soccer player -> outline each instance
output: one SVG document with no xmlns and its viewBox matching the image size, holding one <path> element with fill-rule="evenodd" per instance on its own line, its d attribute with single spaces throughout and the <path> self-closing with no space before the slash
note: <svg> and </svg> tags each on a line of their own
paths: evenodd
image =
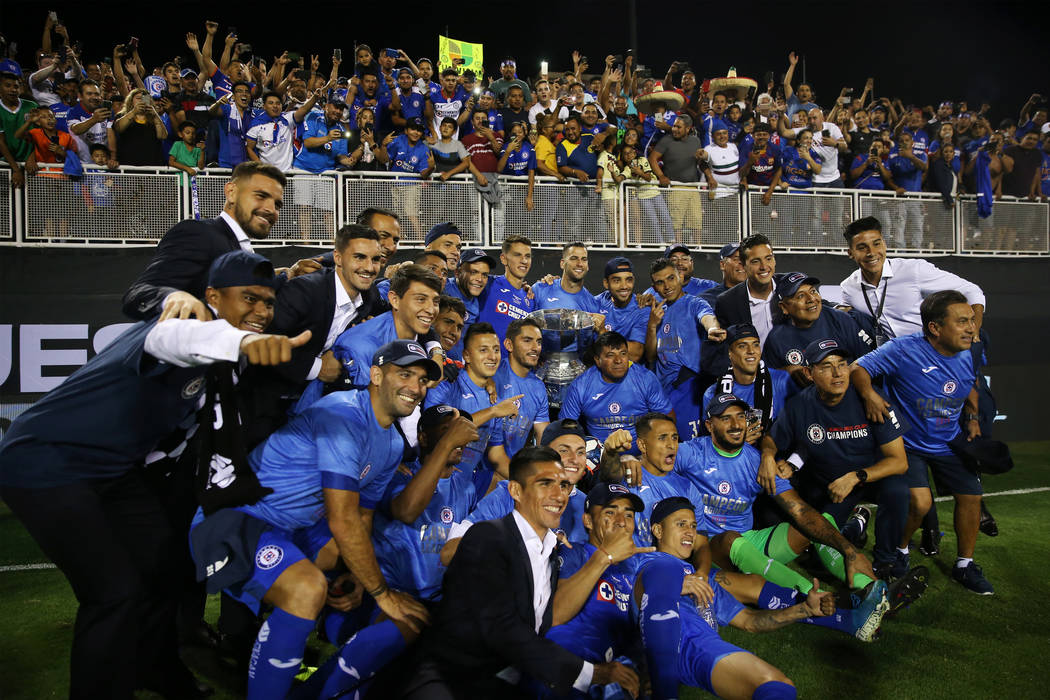
<svg viewBox="0 0 1050 700">
<path fill-rule="evenodd" d="M 211 593 L 221 589 L 257 612 L 264 602 L 275 608 L 259 631 L 249 667 L 248 692 L 250 698 L 284 698 L 298 670 L 306 641 L 325 602 L 327 583 L 323 573 L 342 561 L 368 594 L 395 625 L 416 634 L 429 617 L 424 607 L 408 595 L 389 588 L 378 566 L 370 538 L 373 512 L 401 459 L 404 441 L 391 424 L 397 419 L 411 414 L 425 395 L 427 382 L 439 379 L 440 368 L 415 341 L 396 340 L 381 347 L 373 356 L 368 390 L 339 392 L 326 396 L 280 429 L 248 456 L 261 484 L 274 490 L 254 505 L 222 510 L 204 518 L 199 512 L 191 534 L 194 559 Z"/>
<path fill-rule="evenodd" d="M 672 406 L 679 434 L 691 434 L 690 421 L 698 421 L 700 414 L 700 388 L 696 380 L 702 369 L 700 365 L 702 338 L 719 342 L 725 339 L 725 332 L 719 325 L 712 308 L 701 298 L 683 293 L 680 274 L 668 259 L 662 258 L 653 262 L 649 268 L 654 289 L 665 301 L 653 305 L 647 328 L 645 354 Z"/>
<path fill-rule="evenodd" d="M 465 323 L 466 310 L 462 300 L 443 294 L 439 298 L 439 307 L 438 314 L 432 326 L 434 333 L 438 336 L 442 349 L 445 353 L 445 362 L 443 368 L 443 380 L 450 382 L 455 381 L 464 366 L 463 362 L 450 357 L 447 353 L 460 342 Z M 432 250 L 428 254 L 435 254 Z"/>
<path fill-rule="evenodd" d="M 603 284 L 606 290 L 596 296 L 606 316 L 605 329 L 609 331 L 615 331 L 626 338 L 628 345 L 628 354 L 631 362 L 638 362 L 643 358 L 646 332 L 650 309 L 648 305 L 640 305 L 634 292 L 635 279 L 632 262 L 628 258 L 620 256 L 612 259 L 605 266 Z"/>
<path fill-rule="evenodd" d="M 795 452 L 803 458 L 804 464 L 794 483 L 803 499 L 839 527 L 858 525 L 856 518 L 849 517 L 855 505 L 862 500 L 879 504 L 875 524 L 874 570 L 880 579 L 892 581 L 908 576 L 908 581 L 890 587 L 890 598 L 894 611 L 911 601 L 925 589 L 928 572 L 923 566 L 910 570 L 897 566 L 896 545 L 901 541 L 908 510 L 907 463 L 901 422 L 896 408 L 889 407 L 886 421 L 876 423 L 867 421 L 863 399 L 849 381 L 850 351 L 833 338 L 813 341 L 806 349 L 804 370 L 812 384 L 788 402 L 786 409 L 763 439 L 759 482 L 768 492 L 775 488 L 776 454 Z"/>
<path fill-rule="evenodd" d="M 479 320 L 491 323 L 500 339 L 506 339 L 508 327 L 512 321 L 522 319 L 534 309 L 534 301 L 529 295 L 526 286 L 526 278 L 532 266 L 532 242 L 526 237 L 512 233 L 504 239 L 501 249 L 500 260 L 504 267 L 504 274 L 491 277 L 479 300 Z"/>
<path fill-rule="evenodd" d="M 671 261 L 675 269 L 679 272 L 683 293 L 695 296 L 700 296 L 705 292 L 717 286 L 715 281 L 693 277 L 694 267 L 694 262 L 691 251 L 687 245 L 680 243 L 667 246 L 664 257 Z M 654 287 L 650 287 L 643 294 L 652 296 L 660 302 L 663 298 Z"/>
<path fill-rule="evenodd" d="M 538 442 L 549 422 L 549 407 L 546 385 L 533 373 L 539 362 L 542 342 L 541 330 L 538 322 L 530 318 L 523 318 L 509 323 L 503 344 L 506 354 L 493 378 L 499 395 L 505 398 L 517 395 L 522 396 L 517 415 L 506 417 L 503 421 L 504 450 L 511 457 L 524 447 L 530 435 L 534 432 Z"/>
<path fill-rule="evenodd" d="M 774 420 L 782 411 L 786 400 L 797 391 L 788 373 L 782 370 L 769 368 L 760 358 L 762 352 L 758 333 L 752 324 L 735 324 L 726 329 L 727 337 L 725 344 L 728 348 L 730 370 L 704 392 L 702 406 L 704 411 L 717 394 L 733 394 L 749 404 L 747 442 L 753 444 L 758 441 Z M 691 435 L 691 439 L 699 436 L 701 426 L 697 425 Z"/>
<path fill-rule="evenodd" d="M 955 530 L 957 538 L 957 559 L 951 577 L 969 590 L 982 595 L 993 595 L 995 590 L 973 559 L 980 517 L 981 484 L 979 476 L 965 466 L 952 450 L 952 442 L 963 442 L 979 435 L 978 402 L 973 365 L 969 350 L 976 333 L 976 315 L 966 296 L 953 289 L 927 295 L 920 308 L 924 332 L 894 339 L 854 362 L 849 378 L 864 400 L 866 417 L 874 423 L 881 423 L 888 419 L 893 406 L 897 407 L 911 428 L 904 436 L 908 465 L 907 477 L 910 489 L 910 502 L 908 518 L 897 552 L 898 568 L 908 568 L 910 538 L 932 504 L 927 471 L 932 470 L 940 493 L 950 492 L 955 500 Z M 872 379 L 881 375 L 890 404 L 872 386 Z M 961 429 L 959 419 L 964 410 L 966 430 Z"/>
<path fill-rule="evenodd" d="M 446 283 L 444 293 L 459 298 L 463 301 L 468 315 L 465 320 L 465 328 L 469 329 L 470 325 L 478 320 L 480 309 L 479 298 L 489 283 L 489 274 L 496 264 L 496 260 L 479 248 L 472 248 L 462 253 L 459 266 L 455 273 L 454 279 L 449 279 Z M 461 345 L 454 348 L 451 353 L 454 358 L 462 358 L 463 349 Z"/>
<path fill-rule="evenodd" d="M 0 443 L 0 496 L 51 560 L 60 568 L 76 593 L 78 608 L 70 661 L 70 696 L 80 698 L 131 697 L 137 679 L 164 692 L 200 692 L 191 674 L 177 657 L 175 626 L 176 585 L 179 577 L 176 538 L 158 495 L 146 483 L 142 466 L 160 443 L 193 416 L 207 392 L 206 376 L 214 363 L 276 364 L 290 360 L 292 349 L 309 339 L 309 332 L 294 338 L 262 334 L 272 319 L 277 280 L 271 264 L 259 255 L 238 250 L 218 257 L 209 269 L 205 298 L 217 320 L 204 322 L 192 319 L 150 320 L 135 324 L 14 421 Z"/>
<path fill-rule="evenodd" d="M 590 313 L 598 329 L 599 316 L 604 321 L 601 306 L 594 296 L 584 288 L 584 281 L 589 268 L 587 245 L 579 240 L 564 245 L 559 265 L 562 271 L 561 278 L 550 283 L 538 282 L 532 288 L 535 299 L 535 309 L 576 309 Z"/>
<path fill-rule="evenodd" d="M 459 267 L 462 244 L 462 235 L 459 229 L 452 222 L 443 222 L 434 225 L 426 234 L 424 242 L 426 250 L 434 250 L 442 252 L 446 257 L 449 274 L 453 273 Z"/>
<path fill-rule="evenodd" d="M 625 429 L 636 439 L 635 422 L 649 412 L 670 413 L 672 407 L 654 374 L 640 365 L 632 363 L 629 358 L 627 340 L 617 332 L 609 331 L 601 334 L 588 350 L 593 354 L 595 364 L 577 377 L 569 385 L 558 417 L 576 419 L 583 423 L 587 432 L 602 442 L 616 430 Z"/>
</svg>

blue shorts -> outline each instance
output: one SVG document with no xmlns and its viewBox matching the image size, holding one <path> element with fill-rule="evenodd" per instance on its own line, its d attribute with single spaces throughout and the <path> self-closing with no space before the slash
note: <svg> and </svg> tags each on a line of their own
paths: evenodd
<svg viewBox="0 0 1050 700">
<path fill-rule="evenodd" d="M 674 411 L 676 427 L 681 441 L 687 441 L 701 434 L 701 399 L 702 392 L 698 391 L 697 377 L 694 376 L 671 388 L 667 393 L 667 397 Z"/>
<path fill-rule="evenodd" d="M 718 662 L 728 655 L 741 652 L 751 653 L 723 640 L 714 633 L 710 635 L 691 635 L 683 639 L 679 655 L 678 668 L 679 679 L 682 684 L 702 688 L 714 694 L 711 678 L 714 669 Z"/>
<path fill-rule="evenodd" d="M 951 453 L 944 455 L 931 455 L 908 450 L 906 453 L 908 466 L 907 477 L 909 489 L 929 488 L 928 470 L 932 471 L 938 495 L 958 494 L 963 495 L 982 495 L 983 490 L 979 475 L 965 466 L 956 454 Z"/>
</svg>

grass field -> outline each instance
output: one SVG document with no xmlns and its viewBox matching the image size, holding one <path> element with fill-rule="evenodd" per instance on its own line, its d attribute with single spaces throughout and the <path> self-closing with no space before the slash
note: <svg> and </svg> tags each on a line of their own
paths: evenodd
<svg viewBox="0 0 1050 700">
<path fill-rule="evenodd" d="M 931 587 L 919 602 L 884 624 L 882 638 L 873 644 L 863 644 L 822 628 L 799 624 L 761 637 L 725 628 L 722 636 L 775 664 L 797 683 L 801 696 L 815 698 L 894 698 L 936 700 L 943 698 L 1050 698 L 1042 667 L 1050 650 L 1050 541 L 1046 524 L 1050 517 L 1050 490 L 1031 493 L 990 497 L 987 502 L 998 521 L 1001 534 L 995 538 L 979 537 L 977 559 L 996 588 L 995 597 L 981 597 L 969 593 L 947 578 L 955 554 L 950 502 L 938 503 L 944 537 L 941 555 L 930 560 L 913 549 L 912 564 L 926 564 L 931 570 Z M 61 573 L 53 569 L 0 571 L 0 617 L 4 628 L 0 640 L 0 699 L 66 697 L 68 690 L 68 654 L 75 608 L 73 596 Z M 1011 473 L 986 479 L 987 492 L 1050 487 L 1050 441 L 1012 445 L 1016 466 Z M 0 504 L 0 568 L 47 561 L 7 509 Z M 186 662 L 217 689 L 216 698 L 238 698 L 239 678 L 219 666 L 204 652 L 189 650 Z M 701 691 L 684 690 L 682 698 L 705 697 Z M 208 615 L 214 621 L 218 604 L 210 600 Z"/>
</svg>

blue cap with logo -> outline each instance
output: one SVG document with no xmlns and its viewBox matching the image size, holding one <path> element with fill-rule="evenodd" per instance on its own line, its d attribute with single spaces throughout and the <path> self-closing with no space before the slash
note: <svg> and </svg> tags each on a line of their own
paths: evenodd
<svg viewBox="0 0 1050 700">
<path fill-rule="evenodd" d="M 625 498 L 629 500 L 632 508 L 637 512 L 644 512 L 644 503 L 640 497 L 633 493 L 625 486 L 619 483 L 598 482 L 592 486 L 585 499 L 585 512 L 594 506 L 605 506 L 617 499 Z"/>
<path fill-rule="evenodd" d="M 754 325 L 749 323 L 740 323 L 729 326 L 726 330 L 727 335 L 726 339 L 727 347 L 738 340 L 745 338 L 761 338 Z"/>
<path fill-rule="evenodd" d="M 835 353 L 848 361 L 852 359 L 851 355 L 840 344 L 837 340 L 828 338 L 812 342 L 806 348 L 804 354 L 806 362 L 811 366 L 823 360 L 828 356 Z"/>
<path fill-rule="evenodd" d="M 723 393 L 715 396 L 708 405 L 706 412 L 707 417 L 710 418 L 722 415 L 727 409 L 733 406 L 737 406 L 746 411 L 750 408 L 749 404 L 741 399 L 730 393 Z"/>
<path fill-rule="evenodd" d="M 681 251 L 688 255 L 692 253 L 690 249 L 685 243 L 675 243 L 666 247 L 664 254 L 664 258 L 669 258 L 675 252 Z"/>
<path fill-rule="evenodd" d="M 784 279 L 777 284 L 776 293 L 777 300 L 783 300 L 791 297 L 795 295 L 803 285 L 808 284 L 818 287 L 821 283 L 819 279 L 808 275 L 802 272 L 791 272 L 786 275 Z"/>
<path fill-rule="evenodd" d="M 390 364 L 402 367 L 420 365 L 426 370 L 428 380 L 435 381 L 441 380 L 441 369 L 435 361 L 429 358 L 422 346 L 418 342 L 411 340 L 398 339 L 390 342 L 379 348 L 373 356 L 372 365 L 380 367 Z"/>
<path fill-rule="evenodd" d="M 604 270 L 604 279 L 614 274 L 622 272 L 628 272 L 633 273 L 633 265 L 627 257 L 618 256 L 609 260 L 606 264 Z"/>
<path fill-rule="evenodd" d="M 490 268 L 494 268 L 497 263 L 496 259 L 492 256 L 486 253 L 483 249 L 477 248 L 470 248 L 462 252 L 460 262 L 463 264 L 477 262 L 481 261 L 486 262 L 490 265 Z"/>
<path fill-rule="evenodd" d="M 180 71 L 180 76 L 184 78 L 190 76 L 197 77 L 198 73 L 191 68 L 185 68 Z"/>
<path fill-rule="evenodd" d="M 720 250 L 720 259 L 730 258 L 738 253 L 740 246 L 740 242 L 735 242 L 724 245 Z"/>
<path fill-rule="evenodd" d="M 425 245 L 428 245 L 437 239 L 443 236 L 452 234 L 462 236 L 461 232 L 456 225 L 450 222 L 443 222 L 434 225 L 425 236 Z"/>
<path fill-rule="evenodd" d="M 275 276 L 274 269 L 271 262 L 259 254 L 242 250 L 235 250 L 222 255 L 213 262 L 209 270 L 208 281 L 208 286 L 217 289 L 229 287 L 252 286 L 263 286 L 278 289 L 283 282 L 283 278 Z"/>
</svg>

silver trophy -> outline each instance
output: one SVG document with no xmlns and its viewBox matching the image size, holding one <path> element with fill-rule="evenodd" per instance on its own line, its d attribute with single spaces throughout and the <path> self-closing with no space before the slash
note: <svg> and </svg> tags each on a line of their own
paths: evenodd
<svg viewBox="0 0 1050 700">
<path fill-rule="evenodd" d="M 543 309 L 532 312 L 527 316 L 539 322 L 542 332 L 541 360 L 535 374 L 546 384 L 549 405 L 552 410 L 560 409 L 568 385 L 586 369 L 580 358 L 580 353 L 595 341 L 596 335 L 592 318 L 589 313 L 575 309 Z"/>
</svg>

